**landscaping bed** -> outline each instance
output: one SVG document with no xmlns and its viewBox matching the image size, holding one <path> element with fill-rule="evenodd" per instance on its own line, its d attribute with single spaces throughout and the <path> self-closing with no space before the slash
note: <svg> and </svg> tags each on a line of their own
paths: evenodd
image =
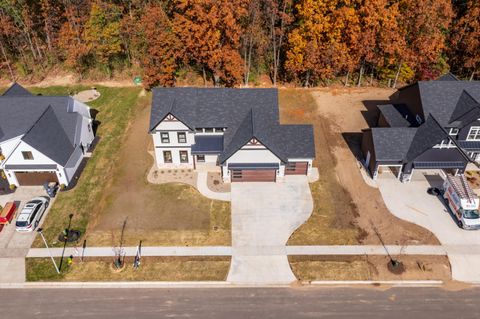
<svg viewBox="0 0 480 319">
<path fill-rule="evenodd" d="M 137 270 L 133 268 L 134 257 L 126 257 L 123 269 L 117 270 L 113 265 L 113 258 L 85 258 L 82 263 L 79 258 L 74 258 L 74 262 L 70 266 L 66 266 L 65 259 L 61 274 L 57 274 L 50 258 L 26 258 L 26 277 L 27 281 L 133 281 L 223 281 L 226 279 L 230 265 L 230 257 L 208 257 L 200 256 L 198 257 L 142 257 L 140 266 Z"/>
<path fill-rule="evenodd" d="M 392 256 L 392 258 L 401 262 L 404 268 L 404 272 L 399 274 L 392 273 L 387 266 L 390 260 L 388 256 L 289 256 L 289 260 L 292 270 L 297 278 L 303 281 L 326 280 L 438 280 L 447 281 L 451 280 L 451 273 L 450 264 L 446 256 L 420 256 L 412 255 Z"/>
</svg>

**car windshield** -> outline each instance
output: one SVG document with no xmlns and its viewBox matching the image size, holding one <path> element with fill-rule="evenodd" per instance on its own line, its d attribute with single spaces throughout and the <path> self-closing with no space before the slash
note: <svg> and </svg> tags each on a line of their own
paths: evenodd
<svg viewBox="0 0 480 319">
<path fill-rule="evenodd" d="M 478 219 L 480 217 L 477 210 L 464 210 L 463 213 L 463 217 L 467 219 Z"/>
<path fill-rule="evenodd" d="M 28 222 L 26 221 L 16 221 L 16 226 L 19 227 L 24 227 L 28 226 Z"/>
</svg>

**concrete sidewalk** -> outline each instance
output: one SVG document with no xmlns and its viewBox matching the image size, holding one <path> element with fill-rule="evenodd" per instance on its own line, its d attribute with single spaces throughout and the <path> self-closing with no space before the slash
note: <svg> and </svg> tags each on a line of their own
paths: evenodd
<svg viewBox="0 0 480 319">
<path fill-rule="evenodd" d="M 215 192 L 209 189 L 207 185 L 208 173 L 209 172 L 203 171 L 199 171 L 197 175 L 197 189 L 202 195 L 206 197 L 214 200 L 227 201 L 231 201 L 231 193 L 229 192 Z"/>
<path fill-rule="evenodd" d="M 253 250 L 248 246 L 236 247 L 236 252 L 246 256 L 256 256 L 260 255 L 265 256 L 294 255 L 383 255 L 446 255 L 446 249 L 442 246 L 418 245 L 420 246 L 399 246 L 391 245 L 386 247 L 370 245 L 334 245 L 332 246 L 288 246 L 284 247 L 274 246 L 267 246 L 257 247 Z M 226 246 L 174 247 L 163 247 L 147 246 L 142 248 L 142 256 L 231 256 L 233 252 L 232 247 Z M 84 254 L 85 257 L 110 257 L 115 255 L 112 247 L 87 247 Z M 45 248 L 31 248 L 27 254 L 27 258 L 38 257 L 49 257 L 49 251 Z M 67 247 L 64 255 L 67 256 L 71 255 L 78 256 L 82 255 L 82 248 Z M 136 247 L 123 247 L 126 256 L 135 256 L 136 252 Z M 54 257 L 60 257 L 62 254 L 62 248 L 51 248 L 50 251 Z M 480 246 L 470 248 L 470 253 L 480 255 Z"/>
</svg>

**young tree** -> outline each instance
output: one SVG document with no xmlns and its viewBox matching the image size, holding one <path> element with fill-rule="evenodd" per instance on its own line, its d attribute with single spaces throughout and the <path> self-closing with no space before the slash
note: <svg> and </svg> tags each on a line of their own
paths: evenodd
<svg viewBox="0 0 480 319">
<path fill-rule="evenodd" d="M 206 79 L 206 71 L 211 72 L 215 86 L 219 85 L 221 80 L 226 86 L 232 86 L 241 81 L 243 65 L 241 57 L 239 53 L 241 29 L 240 21 L 246 14 L 247 0 L 234 0 L 230 1 L 212 0 L 174 0 L 174 29 L 185 49 L 184 56 L 186 61 L 191 61 L 200 65 L 203 71 L 204 83 Z"/>
<path fill-rule="evenodd" d="M 169 19 L 161 6 L 157 5 L 150 5 L 145 8 L 139 24 L 139 35 L 140 39 L 138 41 L 144 49 L 144 54 L 142 58 L 142 64 L 145 76 L 144 82 L 147 89 L 158 85 L 165 86 L 171 86 L 175 84 L 175 73 L 178 67 L 178 63 L 182 50 L 181 45 L 177 37 L 173 32 L 171 23 Z"/>
</svg>

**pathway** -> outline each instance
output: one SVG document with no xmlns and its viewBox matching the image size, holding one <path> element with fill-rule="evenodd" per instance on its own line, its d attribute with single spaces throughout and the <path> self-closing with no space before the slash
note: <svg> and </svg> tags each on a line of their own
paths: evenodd
<svg viewBox="0 0 480 319">
<path fill-rule="evenodd" d="M 238 284 L 281 284 L 290 283 L 296 280 L 288 261 L 285 245 L 291 234 L 310 217 L 313 209 L 313 203 L 308 182 L 306 176 L 286 176 L 283 182 L 273 183 L 232 183 L 231 187 L 232 205 L 232 264 L 226 281 Z"/>
<path fill-rule="evenodd" d="M 280 249 L 273 247 L 264 246 L 263 249 L 256 249 L 266 256 L 273 256 L 281 254 L 292 255 L 379 255 L 446 255 L 446 249 L 442 246 L 426 245 L 416 245 L 408 246 L 390 245 L 385 247 L 373 245 L 325 245 L 323 246 L 287 246 Z M 233 251 L 232 247 L 228 246 L 202 246 L 194 247 L 172 246 L 147 246 L 142 248 L 142 256 L 172 256 L 176 257 L 187 256 L 231 256 Z M 86 247 L 84 257 L 114 257 L 114 252 L 112 247 Z M 28 257 L 49 257 L 49 251 L 45 248 L 31 248 L 26 255 Z M 67 247 L 64 255 L 82 256 L 82 248 Z M 137 247 L 124 247 L 124 252 L 126 256 L 135 256 Z M 62 248 L 50 248 L 50 251 L 54 257 L 60 257 L 62 254 Z M 470 252 L 474 254 L 480 255 L 480 246 L 473 246 Z"/>
</svg>

